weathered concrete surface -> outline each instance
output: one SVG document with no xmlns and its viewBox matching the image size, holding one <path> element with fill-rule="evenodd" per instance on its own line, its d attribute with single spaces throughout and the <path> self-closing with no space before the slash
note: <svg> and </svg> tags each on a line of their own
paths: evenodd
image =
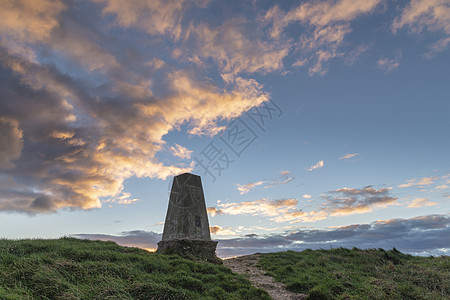
<svg viewBox="0 0 450 300">
<path fill-rule="evenodd" d="M 185 239 L 211 240 L 208 220 L 204 195 L 200 176 L 194 175 L 189 173 L 185 173 L 174 177 L 164 228 L 162 240 Z"/>
<path fill-rule="evenodd" d="M 184 257 L 215 262 L 221 261 L 215 255 L 217 242 L 211 241 L 209 225 L 204 195 L 200 176 L 187 173 L 175 176 L 172 186 L 164 228 L 162 240 L 158 244 L 158 252 L 168 254 L 178 254 Z"/>
</svg>

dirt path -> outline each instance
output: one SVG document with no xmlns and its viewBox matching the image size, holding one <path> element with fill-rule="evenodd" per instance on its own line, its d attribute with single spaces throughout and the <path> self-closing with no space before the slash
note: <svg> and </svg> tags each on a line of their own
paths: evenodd
<svg viewBox="0 0 450 300">
<path fill-rule="evenodd" d="M 259 254 L 254 254 L 252 255 L 244 256 L 223 260 L 224 265 L 232 269 L 232 271 L 236 273 L 248 275 L 254 286 L 262 289 L 267 291 L 272 298 L 276 300 L 284 300 L 305 299 L 307 295 L 303 294 L 294 293 L 286 290 L 284 284 L 277 282 L 271 277 L 263 274 L 266 272 L 260 269 L 256 265 L 259 260 Z"/>
</svg>

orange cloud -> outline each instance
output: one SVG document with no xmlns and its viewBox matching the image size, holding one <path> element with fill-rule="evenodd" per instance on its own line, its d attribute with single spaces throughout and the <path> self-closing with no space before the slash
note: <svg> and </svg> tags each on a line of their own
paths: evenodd
<svg viewBox="0 0 450 300">
<path fill-rule="evenodd" d="M 351 153 L 349 154 L 344 155 L 338 158 L 341 160 L 344 159 L 349 159 L 354 157 L 360 154 L 358 153 Z"/>
<path fill-rule="evenodd" d="M 324 161 L 322 160 L 320 161 L 314 165 L 312 166 L 308 169 L 306 170 L 311 171 L 316 170 L 322 168 L 324 165 Z"/>
<path fill-rule="evenodd" d="M 412 208 L 417 208 L 427 206 L 433 206 L 439 204 L 435 202 L 432 202 L 429 200 L 425 198 L 416 198 L 409 203 L 407 207 Z"/>
<path fill-rule="evenodd" d="M 237 235 L 237 233 L 235 231 L 231 230 L 231 227 L 223 227 L 216 225 L 210 227 L 210 231 L 213 235 L 220 236 L 226 236 Z"/>
<path fill-rule="evenodd" d="M 447 48 L 450 43 L 450 6 L 447 0 L 412 0 L 404 9 L 401 15 L 396 18 L 393 23 L 392 28 L 394 32 L 404 27 L 408 27 L 412 33 L 420 33 L 425 30 L 434 31 L 441 31 L 445 33 L 445 36 L 441 38 L 431 46 L 429 52 L 424 56 L 429 58 L 435 55 L 435 53 L 443 51 Z"/>
<path fill-rule="evenodd" d="M 199 50 L 192 56 L 198 56 L 212 59 L 217 62 L 221 70 L 223 80 L 231 83 L 239 73 L 245 72 L 249 73 L 260 72 L 269 72 L 282 69 L 283 65 L 282 61 L 288 54 L 290 45 L 286 42 L 274 41 L 264 41 L 259 38 L 255 38 L 254 31 L 250 31 L 245 28 L 246 20 L 237 18 L 224 23 L 223 25 L 217 28 L 212 28 L 205 24 L 201 24 L 195 27 L 190 28 L 187 34 L 188 37 L 193 37 L 197 42 Z"/>
<path fill-rule="evenodd" d="M 180 37 L 181 31 L 181 26 L 182 14 L 187 5 L 191 4 L 191 1 L 179 0 L 173 0 L 169 1 L 161 0 L 137 0 L 131 1 L 109 0 L 94 0 L 97 2 L 105 4 L 103 11 L 104 14 L 112 14 L 116 16 L 117 24 L 124 27 L 131 27 L 138 28 L 150 34 L 163 34 L 167 33 L 177 40 Z M 198 4 L 202 6 L 206 5 L 207 2 L 202 3 L 199 0 Z"/>
<path fill-rule="evenodd" d="M 50 37 L 51 32 L 60 25 L 58 19 L 62 11 L 67 8 L 63 2 L 58 0 L 35 0 L 31 1 L 23 0 L 4 0 L 0 2 L 0 34 L 3 36 L 9 36 L 22 42 L 30 42 L 41 41 Z"/>
<path fill-rule="evenodd" d="M 175 144 L 175 146 L 170 147 L 170 150 L 174 156 L 179 157 L 185 159 L 189 159 L 193 151 L 190 150 L 185 147 Z"/>
<path fill-rule="evenodd" d="M 265 183 L 265 181 L 257 181 L 259 182 L 249 183 L 244 185 L 238 184 L 236 184 L 238 189 L 239 190 L 241 195 L 248 193 L 250 190 L 257 186 L 261 185 Z"/>
<path fill-rule="evenodd" d="M 351 30 L 349 22 L 364 14 L 372 13 L 382 1 L 380 0 L 356 1 L 352 0 L 342 0 L 338 1 L 313 1 L 305 2 L 285 13 L 276 5 L 269 10 L 264 17 L 265 20 L 272 23 L 272 27 L 270 35 L 274 38 L 278 39 L 282 38 L 283 30 L 290 24 L 294 22 L 300 22 L 308 25 L 313 28 L 312 33 L 302 33 L 300 46 L 305 50 L 308 60 L 315 59 L 315 64 L 309 70 L 310 75 L 318 74 L 322 75 L 326 73 L 326 69 L 324 63 L 336 57 L 344 56 L 338 50 L 339 45 L 343 42 L 344 38 Z M 294 63 L 297 66 L 302 65 L 306 59 L 304 58 Z"/>
<path fill-rule="evenodd" d="M 54 211 L 64 207 L 87 209 L 101 207 L 101 201 L 125 204 L 136 201 L 123 195 L 123 181 L 131 176 L 161 178 L 191 171 L 194 165 L 167 166 L 155 159 L 155 154 L 163 149 L 164 135 L 184 124 L 188 124 L 190 133 L 214 135 L 224 127 L 216 125 L 218 121 L 234 118 L 251 108 L 269 100 L 269 96 L 262 92 L 262 85 L 252 79 L 234 78 L 225 89 L 197 82 L 192 75 L 182 71 L 174 71 L 167 76 L 169 94 L 155 97 L 150 89 L 151 82 L 132 72 L 100 47 L 77 36 L 54 41 L 51 36 L 43 35 L 54 49 L 63 51 L 67 59 L 77 62 L 88 71 L 105 76 L 111 84 L 103 88 L 113 96 L 95 96 L 96 91 L 78 82 L 68 81 L 62 74 L 35 61 L 25 54 L 10 52 L 0 52 L 1 64 L 13 70 L 31 94 L 47 96 L 36 100 L 33 118 L 41 126 L 53 124 L 51 130 L 43 127 L 41 132 L 58 143 L 61 153 L 53 152 L 51 158 L 52 164 L 47 164 L 35 175 L 43 192 L 36 194 L 25 187 L 2 194 L 1 210 L 26 211 L 32 213 Z M 2 155 L 2 166 L 21 155 L 18 147 L 10 156 Z M 178 147 L 177 155 L 188 157 L 188 152 Z M 26 107 L 32 99 L 17 100 Z M 158 63 L 159 69 L 165 65 Z M 34 158 L 38 163 L 41 158 Z M 83 43 L 76 47 L 78 41 Z"/>
<path fill-rule="evenodd" d="M 434 176 L 430 176 L 432 177 L 424 177 L 420 179 L 416 179 L 416 178 L 405 181 L 408 182 L 397 186 L 401 188 L 413 187 L 417 187 L 415 186 L 421 187 L 433 184 L 435 180 L 436 180 L 440 177 Z"/>
<path fill-rule="evenodd" d="M 294 199 L 288 199 L 272 200 L 264 198 L 256 201 L 248 201 L 236 203 L 217 203 L 218 208 L 212 207 L 208 208 L 208 212 L 213 215 L 218 214 L 238 215 L 245 214 L 256 216 L 262 216 L 267 217 L 271 220 L 278 223 L 287 222 L 293 223 L 304 222 L 312 222 L 326 218 L 327 216 L 326 212 L 317 211 L 305 212 L 297 208 L 298 200 Z"/>
</svg>

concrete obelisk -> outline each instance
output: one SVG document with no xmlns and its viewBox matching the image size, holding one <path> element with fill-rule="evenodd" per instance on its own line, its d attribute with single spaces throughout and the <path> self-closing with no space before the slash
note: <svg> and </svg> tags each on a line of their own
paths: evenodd
<svg viewBox="0 0 450 300">
<path fill-rule="evenodd" d="M 189 173 L 185 173 L 174 177 L 165 222 L 162 240 L 158 244 L 158 252 L 166 254 L 178 254 L 184 257 L 215 262 L 219 261 L 215 254 L 217 242 L 211 240 L 209 225 L 204 195 L 200 176 L 194 175 Z"/>
</svg>

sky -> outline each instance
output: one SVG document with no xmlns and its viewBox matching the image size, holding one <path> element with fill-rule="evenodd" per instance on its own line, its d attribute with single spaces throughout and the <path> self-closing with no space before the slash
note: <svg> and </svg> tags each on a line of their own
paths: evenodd
<svg viewBox="0 0 450 300">
<path fill-rule="evenodd" d="M 219 241 L 217 254 L 224 257 L 260 252 L 345 247 L 396 249 L 421 256 L 450 254 L 450 0 L 364 0 L 273 1 L 143 0 L 129 1 L 109 0 L 0 0 L 0 238 L 58 238 L 64 236 L 115 241 L 122 245 L 153 249 L 161 238 L 173 176 L 186 172 L 201 175 L 213 240 Z"/>
</svg>

